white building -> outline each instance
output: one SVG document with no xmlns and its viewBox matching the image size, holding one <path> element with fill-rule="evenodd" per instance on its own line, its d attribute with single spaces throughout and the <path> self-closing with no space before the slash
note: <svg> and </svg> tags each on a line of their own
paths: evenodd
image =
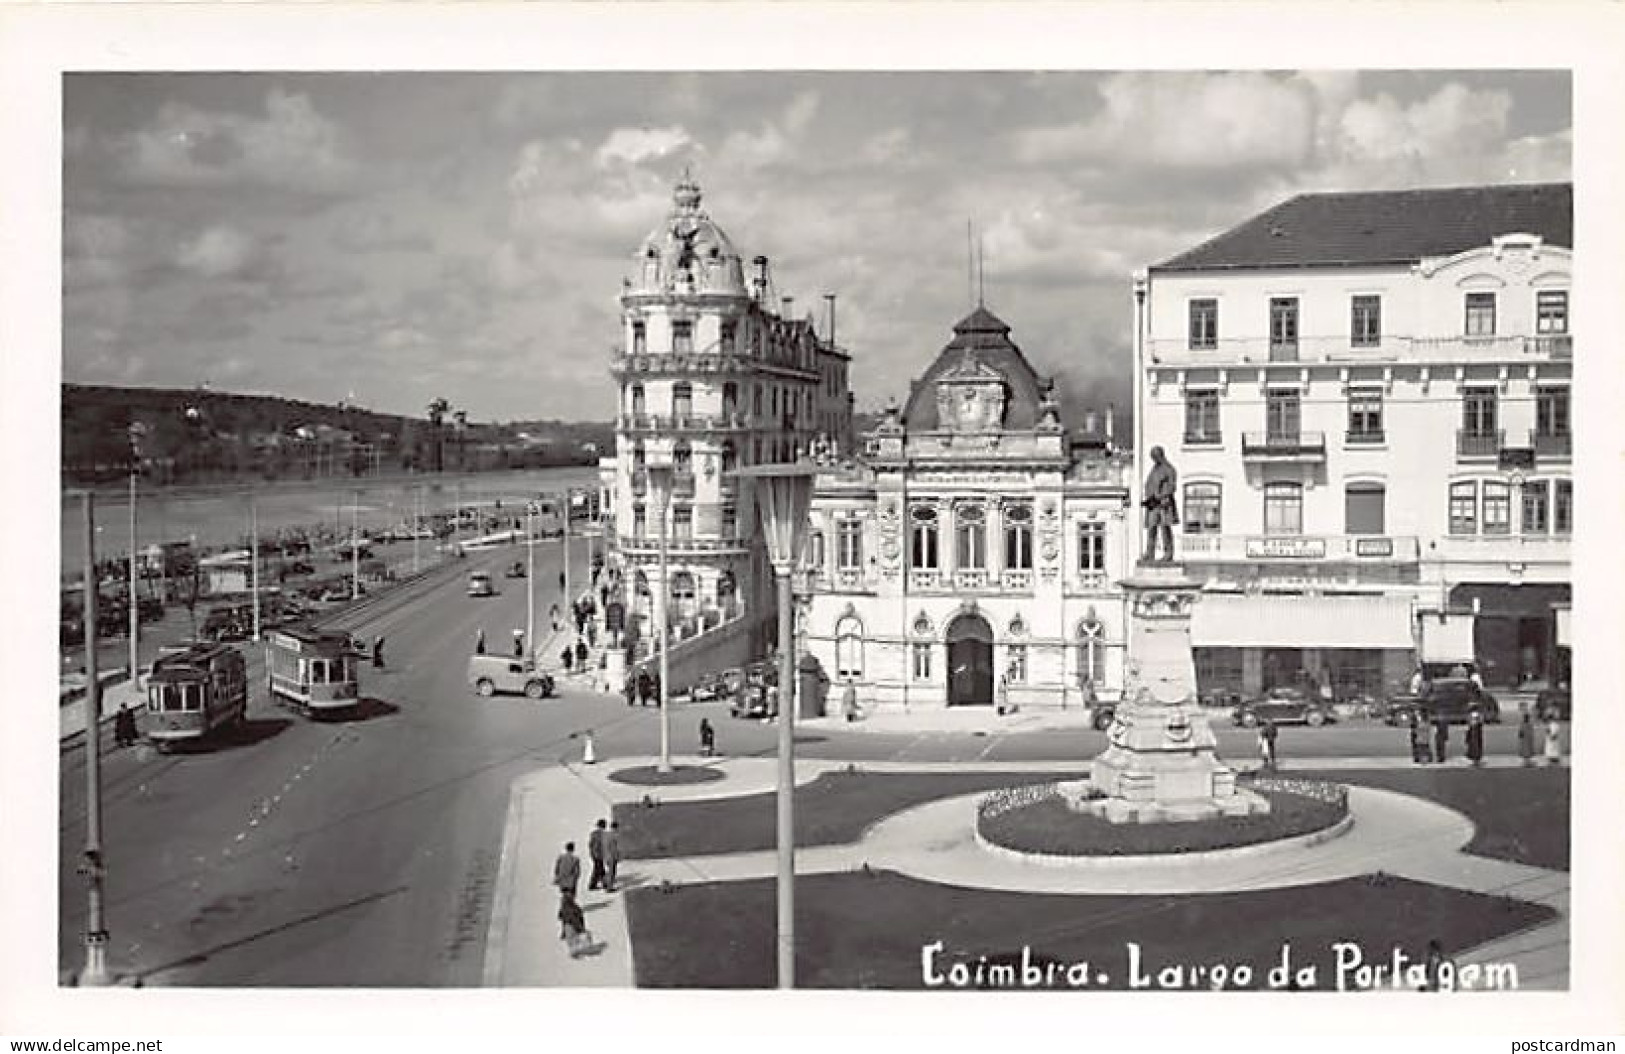
<svg viewBox="0 0 1625 1054">
<path fill-rule="evenodd" d="M 1474 645 L 1487 684 L 1528 686 L 1565 673 L 1556 607 L 1569 601 L 1569 540 L 1573 524 L 1570 422 L 1572 187 L 1556 184 L 1299 196 L 1151 269 L 1136 282 L 1137 478 L 1143 478 L 1148 448 L 1162 445 L 1180 474 L 1180 559 L 1208 584 L 1192 630 L 1203 685 L 1253 691 L 1306 674 L 1348 690 L 1379 691 L 1408 675 L 1428 610 L 1476 611 Z"/>
<path fill-rule="evenodd" d="M 1002 676 L 1010 705 L 1034 707 L 1084 706 L 1086 698 L 1117 699 L 1124 679 L 1125 603 L 1117 583 L 1132 567 L 1127 456 L 1111 447 L 1111 424 L 1073 437 L 1061 424 L 1050 391 L 1009 337 L 1009 327 L 981 306 L 954 328 L 954 338 L 913 386 L 905 409 L 892 411 L 866 439 L 863 456 L 824 466 L 817 479 L 806 559 L 808 601 L 804 607 L 803 640 L 839 692 L 850 679 L 865 706 L 883 709 L 995 705 Z"/>
<path fill-rule="evenodd" d="M 623 329 L 610 369 L 620 388 L 615 457 L 601 462 L 618 551 L 626 560 L 637 616 L 651 614 L 651 583 L 657 580 L 659 523 L 644 469 L 649 464 L 669 464 L 674 472 L 668 520 L 670 620 L 677 622 L 720 617 L 772 594 L 760 546 L 754 539 L 755 510 L 730 473 L 743 466 L 792 460 L 826 433 L 836 446 L 850 443 L 851 402 L 847 380 L 848 356 L 816 333 L 810 319 L 790 319 L 770 310 L 768 259 L 756 256 L 749 289 L 742 260 L 727 235 L 701 208 L 701 190 L 686 174 L 674 189 L 672 213 L 645 240 L 635 256 L 635 274 L 624 281 L 620 297 Z"/>
</svg>

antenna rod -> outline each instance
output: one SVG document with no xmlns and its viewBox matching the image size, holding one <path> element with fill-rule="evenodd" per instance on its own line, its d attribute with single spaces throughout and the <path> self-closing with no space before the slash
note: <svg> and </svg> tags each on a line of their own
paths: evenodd
<svg viewBox="0 0 1625 1054">
<path fill-rule="evenodd" d="M 977 306 L 982 307 L 985 303 L 985 262 L 983 256 L 983 238 L 979 232 L 976 240 L 977 284 Z"/>
<path fill-rule="evenodd" d="M 975 281 L 975 263 L 974 244 L 973 221 L 967 218 L 967 266 L 968 294 L 974 303 Z"/>
</svg>

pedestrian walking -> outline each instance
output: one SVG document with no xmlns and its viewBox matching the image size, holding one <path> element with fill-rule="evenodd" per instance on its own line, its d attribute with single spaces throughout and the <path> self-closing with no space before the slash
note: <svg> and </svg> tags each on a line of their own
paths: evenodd
<svg viewBox="0 0 1625 1054">
<path fill-rule="evenodd" d="M 1548 766 L 1556 766 L 1561 764 L 1561 727 L 1559 722 L 1554 716 L 1547 720 L 1545 727 L 1544 756 Z"/>
<path fill-rule="evenodd" d="M 604 839 L 608 823 L 603 819 L 599 819 L 589 836 L 589 855 L 592 866 L 588 886 L 589 890 L 598 890 L 605 884 Z"/>
<path fill-rule="evenodd" d="M 660 676 L 657 671 L 656 673 L 651 674 L 650 685 L 651 683 L 651 697 L 652 705 L 658 707 L 662 705 L 662 685 Z"/>
<path fill-rule="evenodd" d="M 384 664 L 384 637 L 381 635 L 375 638 L 372 647 L 371 660 L 373 668 L 383 668 Z"/>
<path fill-rule="evenodd" d="M 1535 745 L 1535 729 L 1530 711 L 1526 708 L 1522 711 L 1518 732 L 1518 741 L 1519 753 L 1524 767 L 1530 767 L 1534 765 Z"/>
<path fill-rule="evenodd" d="M 573 892 L 567 892 L 562 896 L 558 916 L 561 926 L 561 935 L 572 958 L 577 958 L 591 946 L 592 938 L 586 926 L 585 916 Z"/>
<path fill-rule="evenodd" d="M 561 629 L 561 621 L 560 610 L 556 603 L 551 605 L 549 614 L 551 629 L 556 633 Z"/>
<path fill-rule="evenodd" d="M 567 583 L 566 572 L 561 568 L 558 577 L 560 591 L 566 590 Z"/>
<path fill-rule="evenodd" d="M 1431 762 L 1431 751 L 1424 726 L 1414 710 L 1407 713 L 1407 721 L 1412 760 L 1418 764 L 1425 764 Z"/>
<path fill-rule="evenodd" d="M 477 632 L 474 650 L 475 655 L 481 655 L 485 654 L 486 644 L 485 632 L 482 626 Z"/>
<path fill-rule="evenodd" d="M 1443 764 L 1447 757 L 1449 737 L 1449 724 L 1447 719 L 1441 715 L 1435 718 L 1434 725 L 1434 752 L 1433 762 Z"/>
<path fill-rule="evenodd" d="M 714 756 L 715 750 L 715 731 L 708 719 L 702 717 L 699 728 L 700 752 L 702 756 L 709 757 Z"/>
<path fill-rule="evenodd" d="M 134 745 L 139 738 L 134 713 L 127 702 L 121 704 L 114 721 L 115 745 L 121 748 Z"/>
<path fill-rule="evenodd" d="M 652 679 L 647 669 L 640 668 L 636 677 L 636 691 L 640 706 L 645 707 L 649 705 L 649 701 L 653 694 Z"/>
<path fill-rule="evenodd" d="M 524 640 L 524 630 L 516 628 L 513 632 L 513 653 L 515 658 L 523 658 L 525 653 Z"/>
<path fill-rule="evenodd" d="M 571 670 L 574 651 L 571 646 L 567 645 L 561 650 L 561 661 L 565 672 L 569 673 Z"/>
<path fill-rule="evenodd" d="M 575 846 L 572 841 L 565 844 L 563 852 L 556 858 L 552 883 L 561 891 L 561 897 L 573 899 L 575 897 L 580 877 L 580 860 L 575 854 Z"/>
<path fill-rule="evenodd" d="M 586 671 L 589 654 L 589 650 L 587 645 L 583 640 L 578 640 L 574 646 L 576 665 L 577 669 L 582 672 Z"/>
<path fill-rule="evenodd" d="M 1484 748 L 1484 728 L 1482 715 L 1475 711 L 1470 716 L 1470 720 L 1466 732 L 1466 750 L 1467 758 L 1474 767 L 1482 767 Z"/>
<path fill-rule="evenodd" d="M 605 868 L 605 891 L 612 893 L 616 891 L 618 876 L 618 867 L 621 856 L 619 844 L 619 832 L 618 821 L 611 820 L 603 841 Z"/>
<path fill-rule="evenodd" d="M 1277 746 L 1278 730 L 1273 720 L 1265 718 L 1260 727 L 1258 735 L 1259 744 L 1263 767 L 1272 771 L 1276 768 L 1277 760 Z"/>
<path fill-rule="evenodd" d="M 623 693 L 629 708 L 635 705 L 637 697 L 637 686 L 635 677 L 628 676 L 623 685 Z"/>
<path fill-rule="evenodd" d="M 769 720 L 776 720 L 779 716 L 779 703 L 780 695 L 778 686 L 775 684 L 770 684 L 767 688 L 766 692 L 768 716 Z"/>
</svg>

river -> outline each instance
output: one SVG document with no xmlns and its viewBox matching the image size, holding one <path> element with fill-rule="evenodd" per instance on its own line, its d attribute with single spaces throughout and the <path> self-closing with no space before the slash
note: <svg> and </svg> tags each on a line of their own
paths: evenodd
<svg viewBox="0 0 1625 1054">
<path fill-rule="evenodd" d="M 526 499 L 571 487 L 596 486 L 597 470 L 594 466 L 573 466 L 512 472 L 410 477 L 340 482 L 329 480 L 166 490 L 137 490 L 137 548 L 163 541 L 189 540 L 202 549 L 241 545 L 249 533 L 251 494 L 262 538 L 280 528 L 308 528 L 323 524 L 344 532 L 350 529 L 352 503 L 360 529 L 388 527 L 409 521 L 416 505 L 426 515 L 451 510 L 459 502 L 521 505 Z M 103 559 L 127 556 L 129 549 L 129 504 L 127 491 L 97 493 L 95 504 L 97 557 Z M 61 498 L 61 566 L 64 577 L 77 577 L 84 567 L 83 499 L 65 494 Z"/>
</svg>

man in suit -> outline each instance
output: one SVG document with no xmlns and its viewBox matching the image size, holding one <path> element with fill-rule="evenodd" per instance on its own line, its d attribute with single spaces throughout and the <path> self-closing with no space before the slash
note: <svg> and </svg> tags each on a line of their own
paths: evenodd
<svg viewBox="0 0 1625 1054">
<path fill-rule="evenodd" d="M 589 851 L 592 867 L 589 883 L 589 890 L 601 889 L 605 884 L 604 842 L 607 825 L 605 819 L 599 819 L 589 836 Z"/>
<path fill-rule="evenodd" d="M 581 866 L 579 858 L 575 854 L 574 842 L 565 844 L 564 851 L 556 858 L 553 879 L 553 884 L 560 890 L 561 898 L 567 896 L 571 898 L 575 897 L 579 883 Z"/>
</svg>

